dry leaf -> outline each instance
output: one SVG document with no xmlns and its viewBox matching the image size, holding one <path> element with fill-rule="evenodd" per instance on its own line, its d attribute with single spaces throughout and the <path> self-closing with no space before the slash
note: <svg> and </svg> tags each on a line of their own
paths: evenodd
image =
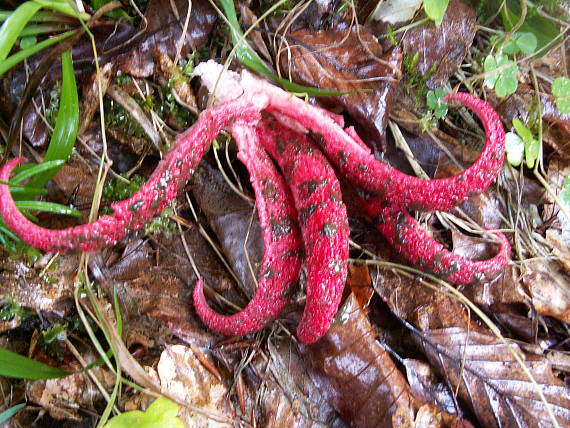
<svg viewBox="0 0 570 428">
<path fill-rule="evenodd" d="M 417 342 L 423 349 L 432 365 L 447 378 L 452 388 L 458 388 L 459 396 L 462 400 L 469 404 L 482 426 L 550 427 L 552 424 L 534 384 L 530 381 L 506 345 L 493 335 L 457 328 L 427 330 L 415 336 Z M 523 354 L 517 344 L 511 343 L 512 350 L 520 355 L 526 367 L 534 378 L 561 426 L 568 426 L 570 422 L 570 393 L 563 383 L 555 377 L 547 359 Z"/>
<path fill-rule="evenodd" d="M 277 341 L 271 338 L 268 342 L 269 356 L 265 357 L 258 352 L 249 369 L 244 371 L 248 392 L 249 404 L 248 408 L 255 408 L 258 401 L 260 405 L 260 413 L 255 412 L 258 426 L 269 427 L 309 427 L 332 426 L 339 428 L 346 426 L 326 400 L 326 396 L 319 391 L 318 387 L 312 380 L 305 360 L 296 347 L 289 341 Z"/>
<path fill-rule="evenodd" d="M 180 403 L 184 403 L 192 407 L 183 407 L 178 415 L 187 428 L 203 428 L 229 426 L 231 415 L 227 402 L 226 396 L 228 392 L 226 385 L 219 380 L 206 369 L 190 348 L 179 345 L 169 345 L 162 353 L 156 369 L 149 369 L 150 375 L 159 381 L 162 393 L 174 398 Z"/>
<path fill-rule="evenodd" d="M 392 415 L 400 408 L 410 409 L 415 415 L 417 404 L 404 377 L 397 368 L 388 354 L 376 340 L 376 334 L 364 312 L 358 305 L 355 297 L 351 294 L 336 316 L 336 320 L 326 335 L 313 345 L 302 347 L 302 351 L 315 369 L 314 379 L 329 402 L 340 414 L 343 419 L 355 427 L 390 427 L 392 423 Z"/>
<path fill-rule="evenodd" d="M 570 277 L 567 271 L 554 261 L 533 259 L 525 262 L 527 272 L 523 277 L 523 282 L 528 289 L 531 296 L 533 305 L 539 314 L 547 316 L 551 316 L 559 319 L 566 323 L 570 323 Z"/>
<path fill-rule="evenodd" d="M 419 60 L 416 68 L 421 76 L 431 71 L 431 75 L 426 83 L 430 89 L 444 86 L 452 75 L 459 69 L 472 44 L 476 30 L 476 17 L 473 9 L 469 4 L 461 0 L 452 0 L 449 4 L 444 18 L 440 26 L 436 27 L 431 21 L 407 30 L 402 40 L 404 55 L 413 55 L 419 52 Z"/>
<path fill-rule="evenodd" d="M 339 25 L 333 29 L 317 31 L 300 30 L 286 35 L 287 47 L 278 55 L 283 75 L 301 84 L 337 91 L 353 91 L 363 89 L 373 89 L 368 93 L 355 93 L 332 98 L 326 101 L 327 105 L 341 106 L 358 125 L 361 137 L 379 153 L 385 148 L 385 130 L 395 85 L 400 76 L 401 52 L 396 48 L 384 55 L 380 45 L 368 30 L 360 26 L 349 28 Z"/>
</svg>

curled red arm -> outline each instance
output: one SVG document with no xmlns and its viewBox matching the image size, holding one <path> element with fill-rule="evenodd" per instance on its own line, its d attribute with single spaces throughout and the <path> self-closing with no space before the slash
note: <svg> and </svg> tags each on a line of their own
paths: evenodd
<svg viewBox="0 0 570 428">
<path fill-rule="evenodd" d="M 472 193 L 485 190 L 500 172 L 505 152 L 505 136 L 503 127 L 498 115 L 488 103 L 467 93 L 457 93 L 448 95 L 445 99 L 449 101 L 459 101 L 474 111 L 482 122 L 486 132 L 486 140 L 479 158 L 465 171 L 453 177 L 427 180 L 407 175 L 375 159 L 373 155 L 332 119 L 320 110 L 276 88 L 265 92 L 269 95 L 268 111 L 275 110 L 295 120 L 314 133 L 315 138 L 329 159 L 349 181 L 398 207 L 410 207 L 415 210 L 448 210 L 464 200 Z"/>
<path fill-rule="evenodd" d="M 505 235 L 499 232 L 494 233 L 499 239 L 497 254 L 490 259 L 479 261 L 464 258 L 448 250 L 428 234 L 413 217 L 404 210 L 395 210 L 391 207 L 383 208 L 381 200 L 373 197 L 366 200 L 362 199 L 362 205 L 364 209 L 373 219 L 378 230 L 398 252 L 413 265 L 436 275 L 449 282 L 456 284 L 467 284 L 479 281 L 491 281 L 497 278 L 503 271 L 510 259 L 510 245 Z"/>
<path fill-rule="evenodd" d="M 157 214 L 176 197 L 178 191 L 189 179 L 212 141 L 231 119 L 238 118 L 251 121 L 256 121 L 265 98 L 261 96 L 253 100 L 238 99 L 224 104 L 216 108 L 204 111 L 193 126 L 178 136 L 166 158 L 161 161 L 147 182 L 131 198 L 111 204 L 114 214 L 100 217 L 97 221 L 87 224 L 59 230 L 46 229 L 35 224 L 22 215 L 15 205 L 7 185 L 0 185 L 0 213 L 6 225 L 26 243 L 44 251 L 70 252 L 75 250 L 86 251 L 94 251 L 116 243 L 125 237 L 128 232 L 140 228 Z M 16 158 L 6 163 L 0 170 L 0 180 L 9 181 L 12 170 L 26 159 Z"/>
<path fill-rule="evenodd" d="M 301 238 L 296 219 L 297 215 L 291 194 L 283 178 L 278 172 L 265 151 L 260 145 L 253 127 L 238 123 L 231 125 L 231 131 L 239 147 L 239 157 L 250 173 L 250 179 L 255 192 L 257 208 L 264 241 L 264 253 L 257 291 L 245 309 L 233 315 L 221 315 L 210 308 L 204 296 L 202 278 L 196 284 L 193 295 L 195 309 L 204 323 L 212 329 L 226 335 L 245 334 L 260 330 L 267 322 L 276 317 L 287 303 L 299 276 L 301 263 Z"/>
<path fill-rule="evenodd" d="M 298 213 L 305 250 L 305 263 L 307 274 L 305 308 L 297 330 L 297 336 L 302 343 L 313 343 L 326 333 L 338 308 L 346 280 L 349 249 L 349 231 L 346 206 L 342 203 L 340 185 L 330 164 L 317 147 L 304 135 L 297 133 L 275 121 L 266 120 L 261 121 L 257 128 L 263 145 L 278 163 L 285 176 L 292 193 Z"/>
</svg>

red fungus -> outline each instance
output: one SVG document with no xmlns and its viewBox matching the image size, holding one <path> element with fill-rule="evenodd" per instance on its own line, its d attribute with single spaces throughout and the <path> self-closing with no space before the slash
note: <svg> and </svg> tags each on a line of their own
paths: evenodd
<svg viewBox="0 0 570 428">
<path fill-rule="evenodd" d="M 301 263 L 301 239 L 296 220 L 297 215 L 291 194 L 282 176 L 280 176 L 272 162 L 259 143 L 254 127 L 235 123 L 230 128 L 239 148 L 238 158 L 247 166 L 256 198 L 256 204 L 264 242 L 264 253 L 257 291 L 247 306 L 242 311 L 229 316 L 216 313 L 209 306 L 204 296 L 202 278 L 196 284 L 193 295 L 195 309 L 204 323 L 212 329 L 226 335 L 246 334 L 260 330 L 268 321 L 276 317 L 287 303 L 299 276 Z"/>
<path fill-rule="evenodd" d="M 305 242 L 309 280 L 306 309 L 298 331 L 299 337 L 306 342 L 316 341 L 326 331 L 336 311 L 345 276 L 348 251 L 348 229 L 345 209 L 340 200 L 340 189 L 331 167 L 305 135 L 309 129 L 324 152 L 348 180 L 374 195 L 363 204 L 368 213 L 378 219 L 378 229 L 398 251 L 413 263 L 430 270 L 452 282 L 463 283 L 494 277 L 508 261 L 509 245 L 504 235 L 498 234 L 501 240 L 498 255 L 487 261 L 466 260 L 446 250 L 429 236 L 408 213 L 408 209 L 447 210 L 468 197 L 470 193 L 482 191 L 495 179 L 501 168 L 505 150 L 503 129 L 498 116 L 487 103 L 468 94 L 450 94 L 445 99 L 459 101 L 474 111 L 482 121 L 486 132 L 485 146 L 476 162 L 461 174 L 444 179 L 424 180 L 404 174 L 376 160 L 352 128 L 344 129 L 342 118 L 310 105 L 244 70 L 241 75 L 228 71 L 219 79 L 223 66 L 209 61 L 198 66 L 196 72 L 210 89 L 218 88 L 216 95 L 223 104 L 203 112 L 194 126 L 178 137 L 169 153 L 142 188 L 129 199 L 111 205 L 115 212 L 90 224 L 62 230 L 49 230 L 31 223 L 17 210 L 7 185 L 0 185 L 0 211 L 7 225 L 28 244 L 47 251 L 95 250 L 116 243 L 131 230 L 138 229 L 174 199 L 177 192 L 190 176 L 212 141 L 223 128 L 229 125 L 240 144 L 241 156 L 250 170 L 264 232 L 265 256 L 259 290 L 243 313 L 227 317 L 215 313 L 208 307 L 203 295 L 202 282 L 198 282 L 195 292 L 196 306 L 204 321 L 217 330 L 232 334 L 257 330 L 283 306 L 293 273 L 299 262 L 298 257 L 285 252 L 289 245 L 295 248 L 294 233 L 286 233 L 288 239 L 275 241 L 275 233 L 282 229 L 264 224 L 273 212 L 291 217 L 291 202 L 272 200 L 262 193 L 264 177 L 275 184 L 278 180 L 258 147 L 256 133 L 278 161 L 287 176 L 304 225 L 302 231 Z M 293 265 L 280 282 L 264 282 L 263 278 L 272 276 L 276 267 L 286 269 L 285 257 L 292 257 Z M 272 114 L 290 129 L 274 123 L 271 129 L 265 121 L 255 128 L 262 110 Z M 16 157 L 0 169 L 0 180 L 9 181 L 11 170 L 24 160 Z M 323 276 L 319 285 L 317 279 L 319 273 Z"/>
<path fill-rule="evenodd" d="M 305 136 L 293 131 L 277 122 L 265 119 L 257 127 L 261 143 L 278 163 L 292 192 L 298 213 L 305 251 L 305 264 L 307 271 L 305 310 L 297 329 L 297 336 L 302 343 L 313 343 L 326 333 L 339 306 L 346 279 L 349 248 L 348 242 L 349 234 L 348 220 L 345 206 L 342 202 L 340 185 L 330 164 L 317 147 Z"/>
<path fill-rule="evenodd" d="M 126 236 L 129 231 L 137 230 L 159 213 L 175 198 L 179 190 L 193 174 L 196 167 L 209 148 L 210 144 L 223 128 L 234 118 L 250 121 L 258 120 L 260 107 L 264 102 L 263 95 L 253 100 L 238 99 L 227 103 L 216 108 L 204 111 L 192 127 L 178 136 L 166 158 L 161 161 L 147 182 L 131 198 L 111 204 L 114 214 L 103 216 L 92 223 L 59 230 L 52 230 L 40 227 L 23 216 L 15 205 L 7 185 L 0 185 L 0 212 L 7 226 L 27 244 L 44 251 L 70 252 L 75 250 L 86 251 L 94 251 L 115 244 Z M 16 158 L 6 163 L 0 171 L 0 180 L 7 182 L 13 169 L 26 159 Z"/>
<path fill-rule="evenodd" d="M 391 207 L 383 208 L 382 200 L 373 197 L 362 201 L 362 205 L 365 211 L 374 219 L 377 229 L 399 253 L 412 264 L 452 283 L 459 284 L 466 284 L 481 281 L 491 281 L 500 275 L 509 261 L 510 245 L 505 235 L 499 232 L 494 233 L 499 239 L 498 250 L 496 255 L 490 259 L 479 261 L 464 258 L 448 250 L 440 243 L 435 240 L 421 227 L 417 221 L 404 210 L 398 210 Z"/>
</svg>

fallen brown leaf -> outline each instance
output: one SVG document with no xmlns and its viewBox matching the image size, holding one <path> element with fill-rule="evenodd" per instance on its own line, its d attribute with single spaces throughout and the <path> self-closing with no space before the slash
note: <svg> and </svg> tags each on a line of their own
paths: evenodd
<svg viewBox="0 0 570 428">
<path fill-rule="evenodd" d="M 359 26 L 348 28 L 338 24 L 334 29 L 317 31 L 299 30 L 287 35 L 287 46 L 278 56 L 283 75 L 305 85 L 337 91 L 353 91 L 370 88 L 372 92 L 359 92 L 331 98 L 322 102 L 329 105 L 342 107 L 357 124 L 362 138 L 379 153 L 385 148 L 385 129 L 395 87 L 400 75 L 401 51 L 396 48 L 384 54 L 381 47 L 369 30 Z"/>
<path fill-rule="evenodd" d="M 339 311 L 335 322 L 326 335 L 315 344 L 300 348 L 315 369 L 314 380 L 331 405 L 338 411 L 343 419 L 355 427 L 392 427 L 392 415 L 400 408 L 409 409 L 414 415 L 418 406 L 405 379 L 388 354 L 376 340 L 376 334 L 364 312 L 359 306 L 352 293 Z"/>
<path fill-rule="evenodd" d="M 511 352 L 518 353 L 544 395 L 548 404 L 561 426 L 570 425 L 570 393 L 561 381 L 555 377 L 547 359 L 522 353 L 518 345 L 510 342 L 510 349 L 498 338 L 490 334 L 467 330 L 463 328 L 445 328 L 447 329 L 426 330 L 416 336 L 416 341 L 423 349 L 430 362 L 448 381 L 451 388 L 457 389 L 459 397 L 470 406 L 481 424 L 486 427 L 500 426 L 539 427 L 553 426 L 535 385 L 529 379 Z"/>
</svg>

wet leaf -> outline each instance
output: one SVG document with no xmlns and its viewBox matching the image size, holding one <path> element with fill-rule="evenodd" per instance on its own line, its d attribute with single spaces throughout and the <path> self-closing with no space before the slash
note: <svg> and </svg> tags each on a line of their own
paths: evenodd
<svg viewBox="0 0 570 428">
<path fill-rule="evenodd" d="M 431 363 L 441 373 L 445 375 L 453 388 L 458 388 L 459 397 L 469 404 L 482 426 L 518 426 L 522 427 L 553 426 L 535 386 L 526 375 L 506 345 L 492 335 L 463 329 L 458 327 L 424 331 L 417 339 Z M 562 427 L 570 423 L 570 393 L 563 383 L 555 377 L 549 362 L 544 358 L 521 354 L 519 346 L 511 342 L 512 350 L 522 355 L 525 366 L 534 378 Z"/>
<path fill-rule="evenodd" d="M 356 299 L 360 307 L 365 308 L 369 305 L 371 299 L 374 294 L 374 290 L 372 287 L 372 282 L 369 271 L 368 266 L 364 265 L 361 266 L 353 264 L 348 264 L 348 274 L 346 284 L 350 288 Z"/>
<path fill-rule="evenodd" d="M 354 426 L 373 426 L 378 427 L 391 426 L 392 415 L 399 408 L 409 409 L 415 414 L 417 405 L 404 378 L 387 353 L 376 340 L 376 335 L 364 311 L 359 306 L 352 293 L 337 314 L 335 322 L 327 334 L 314 345 L 302 347 L 302 352 L 306 355 L 316 371 L 315 381 L 332 406 L 338 411 L 344 420 L 348 421 Z"/>
<path fill-rule="evenodd" d="M 452 75 L 457 72 L 469 50 L 475 36 L 476 28 L 476 17 L 472 8 L 468 3 L 458 0 L 450 0 L 446 13 L 439 28 L 428 22 L 407 30 L 402 40 L 404 58 L 419 53 L 417 68 L 418 73 L 426 78 L 427 89 L 433 89 L 445 86 Z"/>
<path fill-rule="evenodd" d="M 223 252 L 232 268 L 248 292 L 252 293 L 255 289 L 256 279 L 260 269 L 263 256 L 263 243 L 259 221 L 252 205 L 241 197 L 231 189 L 220 172 L 207 164 L 203 161 L 201 170 L 197 172 L 193 179 L 192 192 L 219 241 Z M 224 152 L 220 151 L 220 155 Z"/>
<path fill-rule="evenodd" d="M 150 0 L 145 13 L 145 18 L 140 29 L 143 33 L 142 39 L 131 45 L 131 50 L 115 59 L 117 67 L 122 71 L 137 77 L 149 77 L 155 70 L 155 59 L 154 52 L 159 51 L 174 59 L 179 51 L 182 59 L 203 44 L 212 29 L 217 16 L 214 10 L 207 0 L 192 1 L 191 12 L 187 30 L 182 40 L 184 24 L 187 15 L 189 4 L 186 0 L 177 0 L 166 3 L 159 0 Z"/>
<path fill-rule="evenodd" d="M 448 386 L 440 381 L 430 365 L 423 361 L 412 359 L 404 359 L 403 363 L 406 369 L 407 380 L 416 398 L 424 403 L 433 403 L 441 410 L 452 414 L 457 412 L 453 395 Z"/>
<path fill-rule="evenodd" d="M 570 292 L 567 287 L 570 282 L 570 277 L 566 271 L 555 261 L 543 261 L 539 262 L 530 260 L 525 263 L 528 272 L 523 276 L 523 282 L 528 289 L 532 298 L 533 306 L 540 314 L 557 318 L 567 323 L 570 323 Z"/>
<path fill-rule="evenodd" d="M 400 75 L 401 53 L 397 48 L 385 53 L 370 31 L 362 27 L 345 28 L 337 25 L 334 29 L 317 31 L 299 30 L 287 35 L 288 49 L 279 55 L 282 73 L 305 85 L 341 91 L 352 91 L 364 89 L 373 90 L 368 93 L 354 93 L 324 100 L 323 104 L 343 107 L 364 133 L 363 138 L 378 152 L 385 148 L 385 130 L 387 122 L 387 113 L 391 106 L 395 85 Z"/>
<path fill-rule="evenodd" d="M 249 369 L 244 371 L 249 400 L 249 406 L 248 411 L 256 407 L 256 397 L 260 390 L 259 398 L 261 413 L 257 420 L 260 426 L 284 426 L 313 427 L 319 424 L 341 428 L 345 426 L 336 412 L 327 401 L 326 394 L 321 393 L 318 386 L 312 379 L 312 371 L 308 366 L 305 358 L 294 344 L 284 340 L 276 340 L 272 338 L 268 343 L 269 353 L 269 362 L 260 352 L 255 356 Z"/>
</svg>

